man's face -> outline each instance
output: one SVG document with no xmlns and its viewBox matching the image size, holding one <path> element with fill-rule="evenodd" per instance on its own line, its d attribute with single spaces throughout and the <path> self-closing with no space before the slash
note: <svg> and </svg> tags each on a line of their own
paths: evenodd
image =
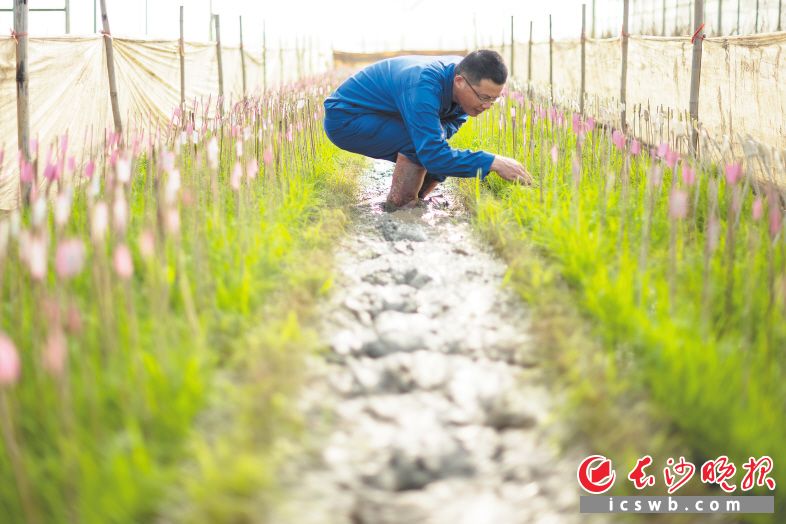
<svg viewBox="0 0 786 524">
<path fill-rule="evenodd" d="M 453 98 L 469 116 L 477 116 L 493 105 L 502 92 L 504 85 L 499 85 L 488 79 L 483 79 L 477 84 L 471 84 L 461 75 L 454 76 L 454 83 Z"/>
</svg>

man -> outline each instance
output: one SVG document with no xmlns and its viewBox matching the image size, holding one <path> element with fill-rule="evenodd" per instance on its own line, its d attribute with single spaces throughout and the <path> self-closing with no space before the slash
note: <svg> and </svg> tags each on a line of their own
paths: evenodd
<svg viewBox="0 0 786 524">
<path fill-rule="evenodd" d="M 507 78 L 507 69 L 500 55 L 492 50 L 477 50 L 464 57 L 405 56 L 383 60 L 367 67 L 346 80 L 324 103 L 326 111 L 324 128 L 331 141 L 342 149 L 374 158 L 392 161 L 396 163 L 387 202 L 389 208 L 412 207 L 449 176 L 474 177 L 480 171 L 482 178 L 492 170 L 506 180 L 531 184 L 532 178 L 520 163 L 510 158 L 481 151 L 458 150 L 451 148 L 447 141 L 470 116 L 477 116 L 492 106 L 500 96 Z"/>
</svg>

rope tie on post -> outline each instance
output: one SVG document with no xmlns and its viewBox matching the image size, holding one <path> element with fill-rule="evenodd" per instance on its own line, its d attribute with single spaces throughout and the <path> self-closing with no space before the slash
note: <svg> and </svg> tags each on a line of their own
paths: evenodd
<svg viewBox="0 0 786 524">
<path fill-rule="evenodd" d="M 111 39 L 113 38 L 110 32 L 102 30 L 101 29 L 100 34 L 107 38 Z"/>
<path fill-rule="evenodd" d="M 699 38 L 699 34 L 705 26 L 703 22 L 696 30 L 692 36 L 690 42 L 692 45 L 698 36 Z M 703 41 L 706 37 L 706 34 L 701 34 L 700 37 Z"/>
<path fill-rule="evenodd" d="M 10 31 L 10 35 L 14 41 L 16 46 L 18 46 L 20 37 L 27 37 L 29 33 L 25 32 L 16 32 L 15 30 L 11 29 Z"/>
</svg>

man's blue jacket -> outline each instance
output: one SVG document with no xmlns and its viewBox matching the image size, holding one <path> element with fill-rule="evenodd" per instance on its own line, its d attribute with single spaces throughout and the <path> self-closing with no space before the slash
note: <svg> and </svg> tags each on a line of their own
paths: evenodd
<svg viewBox="0 0 786 524">
<path fill-rule="evenodd" d="M 417 158 L 412 160 L 421 164 L 428 172 L 444 176 L 473 177 L 480 171 L 482 178 L 486 176 L 494 159 L 493 155 L 483 151 L 476 152 L 451 148 L 447 141 L 469 117 L 460 106 L 452 101 L 454 70 L 461 57 L 455 56 L 403 56 L 380 61 L 365 68 L 346 80 L 324 103 L 326 110 L 336 109 L 351 114 L 364 114 L 375 113 L 401 119 L 411 139 Z M 364 140 L 383 140 L 385 137 L 364 137 Z"/>
</svg>

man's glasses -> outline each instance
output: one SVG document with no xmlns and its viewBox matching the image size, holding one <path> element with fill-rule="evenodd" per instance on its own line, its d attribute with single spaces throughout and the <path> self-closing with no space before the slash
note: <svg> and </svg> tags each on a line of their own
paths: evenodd
<svg viewBox="0 0 786 524">
<path fill-rule="evenodd" d="M 462 75 L 459 75 L 465 80 L 467 84 L 479 100 L 480 102 L 484 104 L 488 103 L 493 104 L 498 100 L 498 97 L 490 97 L 486 95 L 482 95 L 477 92 L 471 84 L 467 78 Z"/>
</svg>

